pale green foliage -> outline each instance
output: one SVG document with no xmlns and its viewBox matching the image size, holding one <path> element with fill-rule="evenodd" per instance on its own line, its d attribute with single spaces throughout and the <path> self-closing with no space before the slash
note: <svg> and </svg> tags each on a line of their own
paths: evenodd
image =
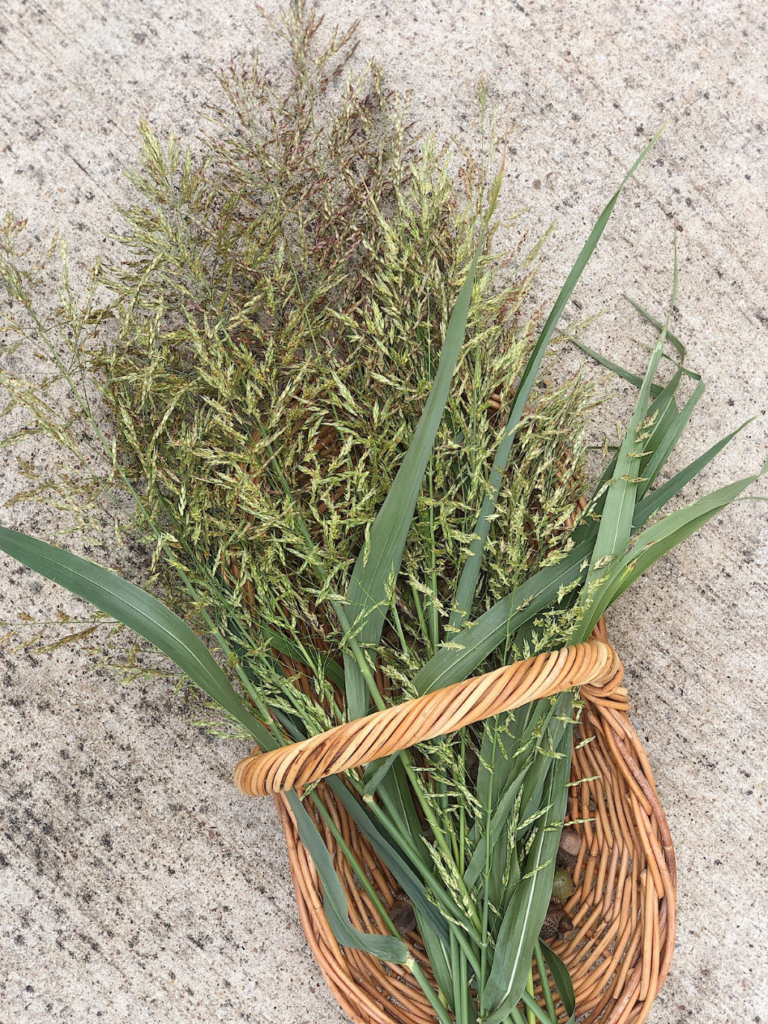
<svg viewBox="0 0 768 1024">
<path fill-rule="evenodd" d="M 141 481 L 144 504 L 169 537 L 196 586 L 206 592 L 210 612 L 238 635 L 240 650 L 275 700 L 286 683 L 276 676 L 271 647 L 262 640 L 264 626 L 340 662 L 342 634 L 327 598 L 345 594 L 351 566 L 402 461 L 431 384 L 445 325 L 474 248 L 485 186 L 479 165 L 468 163 L 457 180 L 433 145 L 415 146 L 405 129 L 402 102 L 384 94 L 377 69 L 358 81 L 336 74 L 345 57 L 339 40 L 317 55 L 305 48 L 313 32 L 296 25 L 286 30 L 297 71 L 286 94 L 276 94 L 259 68 L 233 68 L 224 80 L 232 109 L 219 117 L 202 160 L 183 155 L 175 141 L 163 149 L 145 125 L 141 172 L 133 180 L 141 198 L 125 215 L 130 228 L 123 241 L 133 258 L 103 273 L 115 295 L 120 336 L 97 360 L 118 434 L 118 448 Z M 390 683 L 403 687 L 441 639 L 458 568 L 463 561 L 502 424 L 491 395 L 508 402 L 532 341 L 534 323 L 522 312 L 532 275 L 523 257 L 523 273 L 501 288 L 495 282 L 495 262 L 485 258 L 475 287 L 468 336 L 405 553 L 403 574 L 390 590 L 396 614 L 377 655 Z M 580 486 L 580 439 L 590 389 L 572 382 L 538 393 L 522 426 L 487 552 L 479 612 L 510 591 L 556 546 Z M 310 732 L 326 726 L 315 705 L 290 691 L 290 701 Z M 332 717 L 342 711 L 318 672 L 313 683 Z M 337 104 L 316 122 L 313 101 L 333 93 Z"/>
</svg>

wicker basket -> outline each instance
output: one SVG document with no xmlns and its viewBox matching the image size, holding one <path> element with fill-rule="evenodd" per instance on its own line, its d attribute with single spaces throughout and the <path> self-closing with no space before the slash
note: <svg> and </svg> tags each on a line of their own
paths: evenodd
<svg viewBox="0 0 768 1024">
<path fill-rule="evenodd" d="M 533 658 L 354 721 L 308 740 L 263 755 L 256 751 L 238 765 L 234 776 L 241 791 L 251 795 L 274 794 L 285 834 L 300 916 L 311 948 L 336 999 L 351 1019 L 361 1024 L 434 1024 L 436 1018 L 426 998 L 405 967 L 386 964 L 360 951 L 339 946 L 323 911 L 322 887 L 310 857 L 300 840 L 283 792 L 307 784 L 548 695 L 579 685 L 585 703 L 575 731 L 569 817 L 583 834 L 574 876 L 575 890 L 565 908 L 575 925 L 567 940 L 551 944 L 569 968 L 574 983 L 578 1015 L 591 1022 L 627 1024 L 644 1021 L 668 971 L 674 947 L 676 876 L 671 838 L 646 755 L 630 723 L 622 668 L 601 621 L 588 643 Z M 337 828 L 365 868 L 384 905 L 392 908 L 400 887 L 327 787 L 321 782 L 316 789 Z M 330 830 L 314 811 L 348 898 L 350 917 L 355 926 L 370 933 L 387 934 L 373 904 L 357 883 Z M 431 975 L 419 935 L 414 931 L 404 937 L 413 955 Z"/>
</svg>

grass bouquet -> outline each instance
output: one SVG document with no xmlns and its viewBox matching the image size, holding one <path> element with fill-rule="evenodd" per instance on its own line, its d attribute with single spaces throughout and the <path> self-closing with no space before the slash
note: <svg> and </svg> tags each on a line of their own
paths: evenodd
<svg viewBox="0 0 768 1024">
<path fill-rule="evenodd" d="M 704 388 L 668 327 L 678 276 L 665 323 L 636 307 L 656 336 L 643 378 L 612 367 L 637 386 L 637 403 L 621 440 L 591 491 L 585 477 L 585 432 L 594 392 L 580 376 L 556 384 L 547 352 L 567 303 L 624 187 L 605 207 L 548 317 L 534 309 L 529 295 L 539 249 L 494 257 L 494 214 L 501 178 L 465 154 L 457 172 L 448 154 L 414 137 L 403 101 L 385 91 L 378 68 L 350 75 L 351 32 L 321 41 L 316 13 L 297 2 L 276 28 L 291 58 L 290 84 L 280 92 L 260 65 L 236 65 L 222 78 L 227 99 L 196 158 L 144 128 L 135 204 L 124 212 L 123 263 L 98 266 L 84 298 L 76 299 L 65 266 L 60 307 L 44 317 L 33 294 L 43 271 L 23 252 L 21 225 L 6 219 L 0 273 L 9 296 L 5 334 L 32 347 L 45 369 L 35 381 L 2 372 L 2 384 L 30 415 L 17 438 L 45 432 L 68 450 L 66 472 L 40 477 L 23 496 L 72 513 L 104 545 L 103 521 L 146 542 L 165 604 L 121 575 L 63 549 L 2 527 L 1 549 L 86 600 L 166 654 L 209 704 L 207 726 L 258 745 L 236 768 L 236 782 L 246 794 L 274 794 L 284 827 L 303 925 L 330 987 L 350 1017 L 365 1024 L 557 1023 L 583 1014 L 617 1024 L 644 1020 L 669 967 L 675 932 L 675 856 L 648 762 L 629 721 L 620 660 L 608 641 L 602 615 L 640 574 L 739 496 L 760 473 L 658 516 L 731 438 L 657 485 Z"/>
</svg>

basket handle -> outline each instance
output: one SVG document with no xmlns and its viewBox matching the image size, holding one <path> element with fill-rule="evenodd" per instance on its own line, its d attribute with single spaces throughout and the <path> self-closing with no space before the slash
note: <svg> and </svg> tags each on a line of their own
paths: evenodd
<svg viewBox="0 0 768 1024">
<path fill-rule="evenodd" d="M 454 732 L 468 725 L 539 699 L 579 686 L 585 689 L 587 696 L 607 697 L 621 687 L 623 667 L 615 650 L 605 637 L 605 631 L 599 628 L 587 642 L 536 656 L 424 695 L 333 728 L 317 736 L 264 753 L 257 748 L 237 764 L 234 775 L 238 788 L 247 795 L 261 796 L 306 786 L 328 776 L 349 770 L 435 737 Z"/>
</svg>

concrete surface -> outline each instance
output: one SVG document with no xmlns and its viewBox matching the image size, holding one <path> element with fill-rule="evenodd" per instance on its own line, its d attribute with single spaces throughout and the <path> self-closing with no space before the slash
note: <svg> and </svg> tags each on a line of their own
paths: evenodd
<svg viewBox="0 0 768 1024">
<path fill-rule="evenodd" d="M 768 351 L 768 257 L 766 212 L 768 101 L 766 10 L 757 0 L 552 3 L 504 0 L 327 0 L 328 21 L 360 19 L 360 59 L 378 55 L 391 85 L 414 91 L 413 113 L 423 128 L 473 141 L 476 85 L 483 74 L 512 131 L 504 210 L 532 206 L 524 222 L 532 232 L 558 219 L 537 294 L 552 297 L 603 203 L 652 130 L 694 94 L 626 195 L 576 296 L 582 313 L 609 312 L 592 330 L 591 343 L 621 360 L 638 361 L 631 337 L 647 337 L 618 297 L 626 289 L 661 311 L 669 291 L 673 221 L 680 226 L 681 289 L 676 325 L 710 386 L 676 459 L 678 465 L 750 416 L 758 417 L 690 495 L 749 473 L 765 458 Z M 339 1024 L 343 1020 L 307 950 L 295 910 L 277 820 L 269 802 L 246 801 L 235 792 L 230 773 L 244 747 L 204 738 L 161 681 L 123 688 L 81 652 L 64 650 L 49 656 L 5 656 L 2 664 L 0 896 L 0 1022 L 252 1021 L 261 1024 Z M 630 591 L 610 614 L 612 637 L 624 656 L 636 705 L 635 721 L 645 739 L 675 840 L 680 870 L 679 943 L 670 978 L 650 1017 L 652 1024 L 768 1021 L 768 907 L 766 900 L 768 548 L 765 505 L 742 503 L 719 517 Z M 121 170 L 134 161 L 137 118 L 148 115 L 158 131 L 195 135 L 201 106 L 218 96 L 215 73 L 235 51 L 260 46 L 274 54 L 274 39 L 247 0 L 166 2 L 155 0 L 7 0 L 0 8 L 0 204 L 25 217 L 42 241 L 57 227 L 69 237 L 76 269 L 86 265 L 102 250 L 128 188 Z M 0 619 L 28 610 L 42 617 L 76 605 L 1 559 Z M 2 511 L 2 522 L 44 532 L 45 517 L 25 507 Z M 617 388 L 618 400 L 601 411 L 603 425 L 628 411 L 629 388 Z M 13 460 L 3 452 L 2 500 L 15 491 Z"/>
</svg>

